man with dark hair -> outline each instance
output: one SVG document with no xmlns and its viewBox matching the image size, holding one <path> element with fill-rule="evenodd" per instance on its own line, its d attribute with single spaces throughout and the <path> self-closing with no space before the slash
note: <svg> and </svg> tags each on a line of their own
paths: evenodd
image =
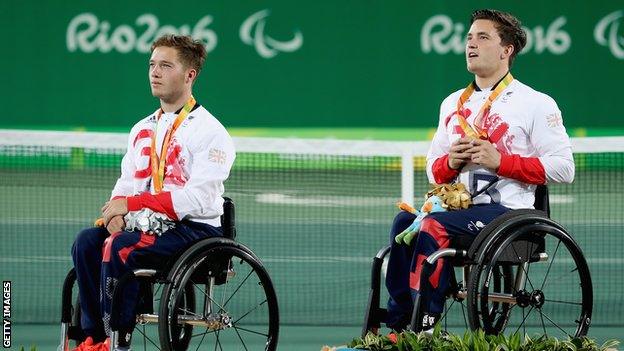
<svg viewBox="0 0 624 351">
<path fill-rule="evenodd" d="M 110 350 L 110 326 L 112 292 L 122 274 L 137 268 L 159 268 L 172 255 L 179 252 L 198 240 L 213 236 L 222 236 L 220 216 L 223 212 L 223 183 L 227 178 L 235 158 L 233 142 L 222 124 L 193 98 L 192 89 L 206 57 L 204 45 L 187 36 L 166 35 L 153 42 L 149 65 L 149 78 L 152 94 L 160 100 L 160 108 L 134 125 L 129 134 L 127 150 L 121 162 L 121 174 L 112 191 L 111 198 L 102 208 L 101 226 L 83 230 L 77 237 L 72 248 L 72 256 L 77 275 L 81 310 L 81 327 L 88 338 L 75 350 Z M 116 350 L 128 350 L 135 321 L 135 309 L 138 297 L 138 283 L 132 283 L 124 292 L 118 345 L 114 345 Z"/>
<path fill-rule="evenodd" d="M 427 256 L 439 249 L 448 247 L 451 239 L 460 236 L 474 239 L 483 227 L 508 210 L 533 207 L 536 185 L 551 182 L 571 183 L 574 177 L 574 165 L 569 138 L 563 125 L 560 111 L 553 99 L 514 79 L 509 70 L 514 59 L 526 43 L 526 36 L 517 19 L 510 14 L 494 10 L 480 10 L 473 13 L 466 43 L 467 70 L 474 74 L 474 80 L 468 86 L 449 95 L 441 104 L 438 127 L 427 154 L 427 173 L 429 181 L 436 184 L 462 182 L 472 195 L 473 206 L 464 210 L 432 213 L 425 217 L 415 240 L 408 246 L 397 235 L 406 229 L 414 220 L 415 216 L 407 212 L 400 212 L 395 219 L 391 231 L 391 253 L 385 282 L 390 295 L 386 325 L 395 330 L 404 330 L 410 321 L 414 298 L 422 292 L 424 314 L 420 327 L 425 330 L 431 328 L 439 318 L 444 306 L 444 294 L 453 270 L 451 265 L 443 259 L 439 260 L 425 288 L 420 286 L 422 263 Z"/>
<path fill-rule="evenodd" d="M 495 10 L 485 9 L 473 12 L 470 23 L 471 25 L 477 20 L 488 20 L 492 22 L 500 38 L 501 45 L 505 46 L 510 45 L 514 47 L 514 49 L 509 56 L 509 68 L 511 68 L 515 58 L 522 50 L 526 44 L 526 34 L 522 28 L 520 21 L 512 15 L 508 13 Z"/>
</svg>

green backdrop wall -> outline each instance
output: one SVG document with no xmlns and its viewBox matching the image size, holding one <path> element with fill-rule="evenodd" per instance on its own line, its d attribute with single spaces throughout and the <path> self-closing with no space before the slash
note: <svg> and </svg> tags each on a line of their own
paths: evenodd
<svg viewBox="0 0 624 351">
<path fill-rule="evenodd" d="M 125 127 L 154 110 L 158 104 L 150 95 L 147 80 L 147 63 L 150 43 L 161 33 L 174 31 L 191 34 L 205 41 L 209 50 L 208 60 L 196 86 L 196 98 L 228 126 L 248 127 L 430 127 L 436 124 L 438 104 L 449 93 L 466 85 L 471 77 L 464 67 L 463 44 L 470 13 L 476 8 L 497 6 L 516 14 L 528 30 L 530 42 L 524 53 L 517 60 L 513 71 L 516 78 L 554 97 L 558 102 L 569 127 L 596 127 L 623 126 L 624 114 L 620 106 L 624 76 L 624 1 L 526 1 L 498 6 L 501 2 L 411 1 L 174 1 L 0 1 L 0 27 L 4 43 L 0 60 L 2 71 L 0 94 L 5 110 L 1 118 L 0 127 L 28 126 L 39 127 Z"/>
</svg>

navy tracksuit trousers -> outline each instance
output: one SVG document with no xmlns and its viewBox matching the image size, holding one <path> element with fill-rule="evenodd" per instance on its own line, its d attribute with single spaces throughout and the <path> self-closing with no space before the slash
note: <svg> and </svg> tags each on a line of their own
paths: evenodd
<svg viewBox="0 0 624 351">
<path fill-rule="evenodd" d="M 159 269 L 165 264 L 170 256 L 182 251 L 198 240 L 215 236 L 222 236 L 222 229 L 205 224 L 187 221 L 176 222 L 176 227 L 158 236 L 148 234 L 136 231 L 132 232 L 122 231 L 110 235 L 105 228 L 97 227 L 85 229 L 78 234 L 72 248 L 72 257 L 77 276 L 81 309 L 81 326 L 86 335 L 93 337 L 96 341 L 101 340 L 110 335 L 110 318 L 113 289 L 123 274 L 137 268 Z M 120 324 L 125 332 L 131 332 L 134 327 L 136 315 L 135 310 L 138 299 L 139 286 L 136 282 L 127 286 L 127 290 L 123 292 L 124 296 Z"/>
<path fill-rule="evenodd" d="M 396 330 L 404 330 L 410 322 L 414 298 L 423 290 L 428 292 L 429 297 L 424 295 L 420 298 L 424 303 L 424 312 L 439 314 L 443 312 L 444 304 L 444 295 L 448 286 L 450 274 L 454 274 L 452 266 L 443 259 L 438 260 L 432 275 L 428 280 L 429 285 L 426 290 L 420 288 L 420 276 L 423 261 L 431 254 L 439 249 L 448 247 L 452 236 L 470 236 L 473 240 L 483 227 L 509 209 L 498 204 L 488 204 L 486 205 L 476 205 L 464 210 L 431 213 L 423 219 L 418 236 L 408 245 L 395 243 L 395 237 L 409 226 L 415 220 L 415 215 L 408 212 L 402 211 L 395 217 L 390 234 L 391 251 L 386 274 L 386 286 L 389 293 L 387 326 Z"/>
</svg>

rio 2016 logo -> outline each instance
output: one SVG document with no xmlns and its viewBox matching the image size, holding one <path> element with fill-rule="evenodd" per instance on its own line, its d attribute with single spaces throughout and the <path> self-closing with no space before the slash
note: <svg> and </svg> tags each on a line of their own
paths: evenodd
<svg viewBox="0 0 624 351">
<path fill-rule="evenodd" d="M 437 15 L 428 19 L 424 24 L 421 31 L 420 41 L 422 52 L 427 53 L 434 52 L 438 54 L 446 54 L 450 52 L 457 54 L 463 54 L 465 51 L 466 40 L 465 27 L 462 23 L 454 23 L 452 19 L 445 15 Z M 565 16 L 560 16 L 546 27 L 541 26 L 537 26 L 532 29 L 523 27 L 527 35 L 527 43 L 521 54 L 532 51 L 537 54 L 541 54 L 547 51 L 556 55 L 561 55 L 567 52 L 571 45 L 571 37 L 563 28 L 567 21 Z"/>
<path fill-rule="evenodd" d="M 135 50 L 141 53 L 149 53 L 152 41 L 165 34 L 173 34 L 190 35 L 194 38 L 203 41 L 206 46 L 206 51 L 211 52 L 217 46 L 217 34 L 211 29 L 207 28 L 213 21 L 212 16 L 206 15 L 197 22 L 191 31 L 190 25 L 185 24 L 178 28 L 171 25 L 160 26 L 158 18 L 152 14 L 144 14 L 138 17 L 135 22 L 137 27 L 146 27 L 139 35 L 132 26 L 124 24 L 120 25 L 111 31 L 111 24 L 107 21 L 100 21 L 93 13 L 83 13 L 73 18 L 70 22 L 67 29 L 66 40 L 67 49 L 71 52 L 80 51 L 87 53 L 91 53 L 97 50 L 103 53 L 107 53 L 114 50 L 124 54 Z"/>
<path fill-rule="evenodd" d="M 90 53 L 96 52 L 107 53 L 114 51 L 121 53 L 128 53 L 135 51 L 142 53 L 149 53 L 153 41 L 162 35 L 169 34 L 189 35 L 204 42 L 207 53 L 215 50 L 218 43 L 218 37 L 215 31 L 209 27 L 213 22 L 213 17 L 209 15 L 200 18 L 195 25 L 184 24 L 178 27 L 169 24 L 161 25 L 157 16 L 149 13 L 140 15 L 135 22 L 135 26 L 123 24 L 111 29 L 111 22 L 104 20 L 100 20 L 94 13 L 83 13 L 76 16 L 69 22 L 66 33 L 66 44 L 68 51 Z M 248 17 L 240 27 L 239 35 L 243 43 L 254 47 L 259 56 L 269 59 L 281 52 L 294 52 L 301 48 L 303 41 L 303 34 L 297 30 L 290 41 L 278 41 L 265 33 L 266 22 L 270 12 L 267 8 L 257 12 Z"/>
</svg>

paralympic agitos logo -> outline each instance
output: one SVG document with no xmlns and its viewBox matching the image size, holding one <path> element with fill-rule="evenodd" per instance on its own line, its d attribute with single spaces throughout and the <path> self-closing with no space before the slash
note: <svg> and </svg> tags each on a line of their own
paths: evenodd
<svg viewBox="0 0 624 351">
<path fill-rule="evenodd" d="M 105 53 L 115 51 L 121 53 L 128 53 L 135 51 L 142 53 L 148 53 L 152 42 L 157 38 L 165 34 L 173 34 L 190 35 L 194 38 L 204 42 L 207 53 L 217 49 L 218 35 L 210 26 L 214 20 L 212 15 L 206 15 L 199 19 L 194 25 L 186 24 L 178 26 L 167 24 L 161 24 L 159 19 L 156 15 L 148 13 L 138 16 L 133 25 L 122 24 L 113 28 L 108 20 L 100 20 L 94 13 L 83 13 L 76 16 L 69 22 L 66 33 L 66 44 L 68 51 L 90 53 L 96 52 Z M 240 26 L 240 37 L 243 43 L 254 47 L 258 55 L 266 59 L 274 57 L 281 52 L 295 52 L 303 45 L 303 35 L 299 30 L 295 31 L 294 36 L 290 41 L 278 41 L 267 34 L 270 10 L 266 9 L 250 15 Z"/>
<path fill-rule="evenodd" d="M 603 46 L 607 46 L 614 56 L 619 59 L 624 59 L 624 28 L 620 30 L 620 25 L 624 16 L 624 9 L 610 13 L 599 21 L 594 30 L 594 38 L 596 42 Z"/>
<path fill-rule="evenodd" d="M 240 28 L 239 34 L 241 39 L 245 44 L 254 46 L 258 54 L 264 58 L 272 58 L 280 52 L 292 52 L 297 50 L 303 45 L 303 36 L 301 32 L 297 30 L 294 35 L 293 39 L 289 41 L 279 41 L 265 34 L 266 19 L 271 12 L 267 9 L 255 13 L 243 22 Z"/>
</svg>

